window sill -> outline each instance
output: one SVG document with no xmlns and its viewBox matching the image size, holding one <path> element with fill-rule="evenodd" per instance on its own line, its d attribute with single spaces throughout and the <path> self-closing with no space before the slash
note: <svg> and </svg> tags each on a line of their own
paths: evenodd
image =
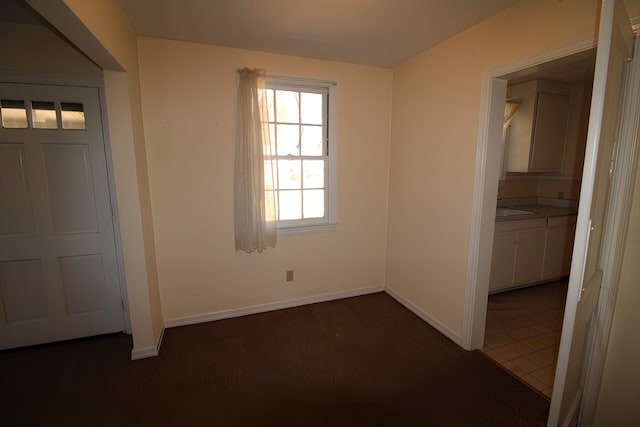
<svg viewBox="0 0 640 427">
<path fill-rule="evenodd" d="M 329 224 L 312 225 L 304 226 L 288 227 L 278 228 L 277 231 L 278 235 L 298 234 L 305 233 L 315 232 L 332 231 L 336 231 L 338 223 L 333 223 Z"/>
</svg>

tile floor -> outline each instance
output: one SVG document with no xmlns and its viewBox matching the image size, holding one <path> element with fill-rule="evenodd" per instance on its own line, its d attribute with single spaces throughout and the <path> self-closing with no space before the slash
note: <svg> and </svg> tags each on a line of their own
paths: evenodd
<svg viewBox="0 0 640 427">
<path fill-rule="evenodd" d="M 488 357 L 550 399 L 552 390 L 562 325 L 567 286 L 567 279 L 516 290 L 489 296 L 484 347 L 480 350 Z"/>
</svg>

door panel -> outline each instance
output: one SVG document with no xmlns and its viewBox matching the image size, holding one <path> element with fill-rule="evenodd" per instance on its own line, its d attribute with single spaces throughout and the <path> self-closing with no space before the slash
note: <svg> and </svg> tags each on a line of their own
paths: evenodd
<svg viewBox="0 0 640 427">
<path fill-rule="evenodd" d="M 548 422 L 549 426 L 569 424 L 577 412 L 581 399 L 583 370 L 589 328 L 598 299 L 603 275 L 601 260 L 602 241 L 606 231 L 605 219 L 610 188 L 611 172 L 615 166 L 615 152 L 620 124 L 626 67 L 632 55 L 633 35 L 624 4 L 619 0 L 604 0 L 600 20 L 595 73 L 581 191 L 575 239 L 562 335 Z"/>
<path fill-rule="evenodd" d="M 98 227 L 92 180 L 90 172 L 89 155 L 89 149 L 87 145 L 60 144 L 50 145 L 42 145 L 44 162 L 53 218 L 54 229 L 57 234 L 68 233 L 94 233 L 99 231 Z"/>
<path fill-rule="evenodd" d="M 47 318 L 48 312 L 48 308 L 41 262 L 38 260 L 23 260 L 19 261 L 8 261 L 0 263 L 0 290 L 4 302 L 3 307 L 6 307 L 5 315 L 6 323 L 13 323 L 30 320 Z"/>
<path fill-rule="evenodd" d="M 63 282 L 63 286 L 65 291 L 67 314 L 75 314 L 105 309 L 106 297 L 106 290 L 104 280 L 103 261 L 100 254 L 87 255 L 66 257 L 59 258 Z"/>
<path fill-rule="evenodd" d="M 2 125 L 0 132 L 0 282 L 0 349 L 10 348 L 112 332 L 123 331 L 124 325 L 107 172 L 98 93 L 97 88 L 0 83 Z"/>
<path fill-rule="evenodd" d="M 27 182 L 26 172 L 24 168 L 24 150 L 22 144 L 2 144 L 0 147 L 0 198 L 3 202 L 4 206 L 0 211 L 0 236 L 5 236 L 31 234 L 35 232 L 34 224 L 31 206 L 31 198 Z"/>
</svg>

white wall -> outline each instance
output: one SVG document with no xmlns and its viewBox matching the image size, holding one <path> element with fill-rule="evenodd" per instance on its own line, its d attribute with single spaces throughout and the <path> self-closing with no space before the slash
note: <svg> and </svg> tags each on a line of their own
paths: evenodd
<svg viewBox="0 0 640 427">
<path fill-rule="evenodd" d="M 541 51 L 595 31 L 598 2 L 594 0 L 525 0 L 501 13 L 451 38 L 437 46 L 405 62 L 394 69 L 391 159 L 387 264 L 387 284 L 430 317 L 453 337 L 462 337 L 474 180 L 481 88 L 483 71 L 520 57 Z"/>
<path fill-rule="evenodd" d="M 139 55 L 142 97 L 160 288 L 165 321 L 172 321 L 219 311 L 385 284 L 385 271 L 390 115 L 392 70 L 160 39 L 139 38 Z M 262 253 L 248 254 L 234 251 L 233 195 L 234 127 L 237 68 L 260 67 L 271 73 L 336 81 L 336 113 L 335 132 L 338 146 L 337 187 L 337 230 L 293 235 L 279 235 L 277 247 Z M 294 283 L 285 283 L 285 270 L 294 269 Z"/>
<path fill-rule="evenodd" d="M 101 75 L 102 71 L 93 63 L 43 25 L 25 24 L 6 22 L 0 22 L 0 40 L 3 40 L 2 47 L 2 60 L 0 64 L 0 70 L 7 72 L 24 73 L 37 73 L 41 74 L 48 73 L 60 74 Z"/>
</svg>

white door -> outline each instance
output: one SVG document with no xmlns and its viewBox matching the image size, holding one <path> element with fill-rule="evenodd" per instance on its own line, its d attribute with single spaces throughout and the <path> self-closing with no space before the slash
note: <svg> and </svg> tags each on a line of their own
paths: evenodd
<svg viewBox="0 0 640 427">
<path fill-rule="evenodd" d="M 601 248 L 607 225 L 605 219 L 612 171 L 615 166 L 615 152 L 620 125 L 626 68 L 633 51 L 633 34 L 622 0 L 604 0 L 600 19 L 595 73 L 582 184 L 564 322 L 549 417 L 548 426 L 565 425 L 579 407 L 582 391 L 582 379 L 586 345 L 591 319 L 598 301 L 603 274 Z"/>
<path fill-rule="evenodd" d="M 120 292 L 98 91 L 94 88 L 0 83 L 0 94 L 2 126 L 0 130 L 0 349 L 4 349 L 120 331 L 124 329 L 122 300 Z"/>
</svg>

